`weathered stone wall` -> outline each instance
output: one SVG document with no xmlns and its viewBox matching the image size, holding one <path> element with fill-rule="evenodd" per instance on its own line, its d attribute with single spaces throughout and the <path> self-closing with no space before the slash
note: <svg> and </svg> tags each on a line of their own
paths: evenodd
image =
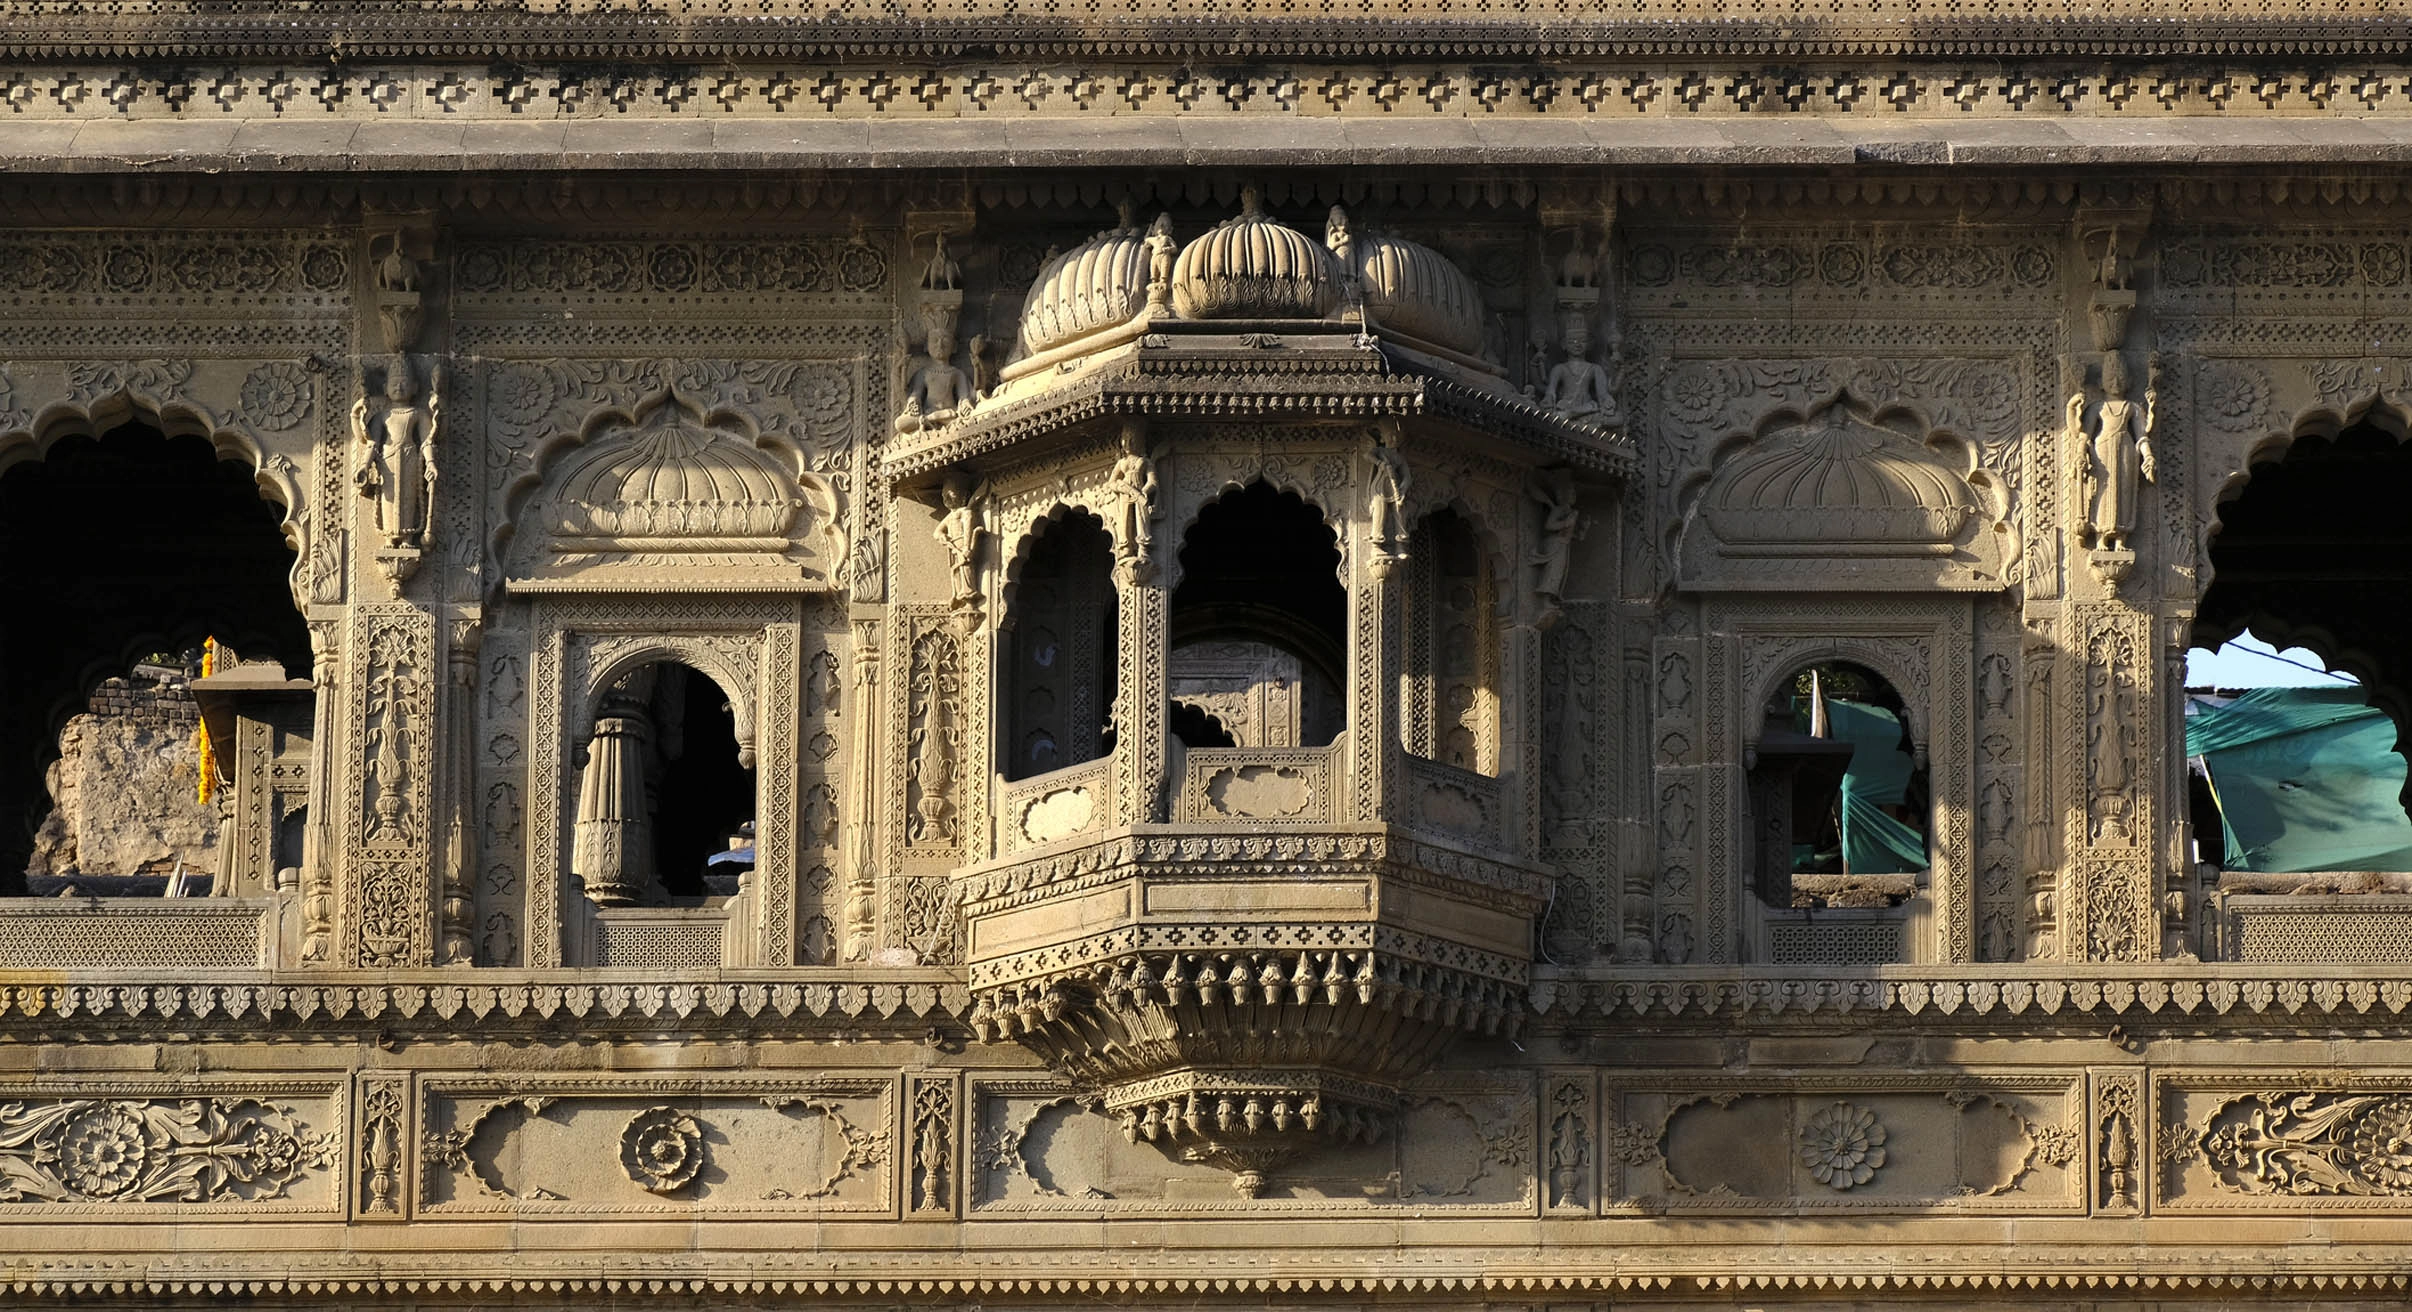
<svg viewBox="0 0 2412 1312">
<path fill-rule="evenodd" d="M 214 809 L 199 802 L 197 787 L 199 711 L 183 672 L 160 667 L 139 665 L 130 676 L 108 679 L 89 697 L 88 710 L 71 718 L 61 735 L 61 757 L 49 768 L 50 788 L 56 805 L 39 830 L 29 875 L 54 877 L 168 875 L 180 868 L 202 875 L 214 869 L 218 830 Z"/>
</svg>

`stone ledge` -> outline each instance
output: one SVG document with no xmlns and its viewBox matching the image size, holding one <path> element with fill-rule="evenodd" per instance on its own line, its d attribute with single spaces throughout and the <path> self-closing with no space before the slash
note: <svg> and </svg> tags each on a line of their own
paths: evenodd
<svg viewBox="0 0 2412 1312">
<path fill-rule="evenodd" d="M 419 173 L 721 169 L 774 171 L 891 168 L 1055 169 L 1109 166 L 1288 167 L 1309 156 L 1321 166 L 1516 165 L 1577 166 L 2086 165 L 2364 164 L 2412 161 L 2412 122 L 2322 118 L 1916 122 L 1694 120 L 1547 122 L 1301 118 L 1255 122 L 1166 116 L 1154 118 L 1029 118 L 993 125 L 953 118 L 921 121 L 453 123 L 423 121 L 321 123 L 255 119 L 16 123 L 0 146 L 0 171 L 20 173 L 360 172 Z"/>
</svg>

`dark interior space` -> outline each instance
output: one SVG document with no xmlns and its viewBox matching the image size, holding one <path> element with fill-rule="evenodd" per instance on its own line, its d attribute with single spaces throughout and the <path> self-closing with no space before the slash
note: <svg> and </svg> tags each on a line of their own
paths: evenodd
<svg viewBox="0 0 2412 1312">
<path fill-rule="evenodd" d="M 57 754 L 59 732 L 93 688 L 149 653 L 190 651 L 212 636 L 248 660 L 278 660 L 290 677 L 307 677 L 311 664 L 308 634 L 287 583 L 296 558 L 280 532 L 281 509 L 262 498 L 251 468 L 223 460 L 204 437 L 168 437 L 143 425 L 126 425 L 99 437 L 64 437 L 42 459 L 25 461 L 0 474 L 0 556 L 11 562 L 0 578 L 0 713 L 0 895 L 22 895 L 34 830 L 50 807 L 43 772 Z"/>
</svg>

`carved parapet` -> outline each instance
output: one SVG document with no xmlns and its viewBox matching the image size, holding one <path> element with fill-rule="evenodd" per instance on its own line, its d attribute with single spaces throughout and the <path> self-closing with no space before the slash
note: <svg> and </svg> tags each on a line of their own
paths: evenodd
<svg viewBox="0 0 2412 1312">
<path fill-rule="evenodd" d="M 1545 902 L 1549 878 L 1539 870 L 1422 841 L 1386 828 L 1222 831 L 1185 827 L 1116 831 L 975 869 L 960 882 L 971 942 L 972 1027 L 985 1041 L 1019 1041 L 1102 1102 L 1132 1139 L 1234 1171 L 1236 1188 L 1251 1197 L 1273 1168 L 1318 1145 L 1377 1140 L 1390 1130 L 1406 1083 L 1429 1069 L 1458 1037 L 1514 1037 L 1526 1015 L 1532 927 Z"/>
</svg>

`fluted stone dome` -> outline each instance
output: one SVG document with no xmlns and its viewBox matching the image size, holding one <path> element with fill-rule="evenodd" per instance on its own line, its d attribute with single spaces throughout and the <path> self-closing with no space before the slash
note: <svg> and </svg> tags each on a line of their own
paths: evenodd
<svg viewBox="0 0 2412 1312">
<path fill-rule="evenodd" d="M 1188 319 L 1322 319 L 1340 303 L 1345 275 L 1336 260 L 1316 240 L 1263 214 L 1260 194 L 1251 187 L 1243 192 L 1242 213 L 1192 241 L 1180 252 L 1173 273 L 1172 297 L 1175 310 Z"/>
<path fill-rule="evenodd" d="M 675 419 L 628 432 L 576 457 L 563 472 L 552 500 L 549 528 L 558 549 L 584 542 L 783 540 L 801 506 L 772 457 L 735 436 Z"/>
<path fill-rule="evenodd" d="M 1470 356 L 1481 355 L 1484 337 L 1483 312 L 1479 291 L 1471 279 L 1437 251 L 1397 236 L 1373 234 L 1354 237 L 1349 248 L 1353 271 L 1362 285 L 1368 317 L 1377 326 Z"/>
<path fill-rule="evenodd" d="M 1975 511 L 1972 492 L 1958 474 L 1912 450 L 1901 436 L 1851 417 L 1837 405 L 1822 417 L 1736 458 L 1709 489 L 1702 511 L 1711 528 L 1726 545 L 1815 552 L 1923 553 L 1947 550 Z"/>
<path fill-rule="evenodd" d="M 1056 257 L 1043 268 L 1025 298 L 1020 321 L 1020 344 L 1027 354 L 1037 354 L 1133 319 L 1146 304 L 1149 257 L 1145 230 L 1127 221 Z"/>
</svg>

